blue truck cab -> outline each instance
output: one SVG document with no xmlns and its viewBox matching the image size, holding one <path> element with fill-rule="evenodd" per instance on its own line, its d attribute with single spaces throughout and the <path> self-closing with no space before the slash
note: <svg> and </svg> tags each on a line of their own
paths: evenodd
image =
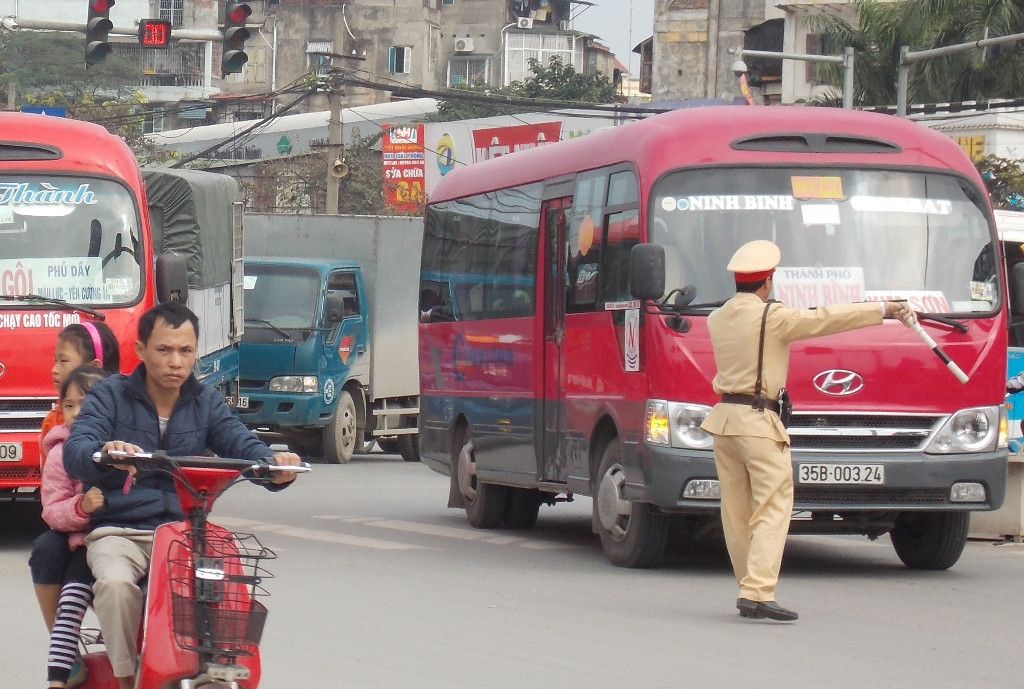
<svg viewBox="0 0 1024 689">
<path fill-rule="evenodd" d="M 365 432 L 357 407 L 369 373 L 366 297 L 358 264 L 350 261 L 263 257 L 246 259 L 244 271 L 245 329 L 239 348 L 239 415 L 245 424 L 264 435 L 281 437 L 292 450 L 304 455 L 323 456 L 332 461 L 347 462 L 355 451 L 363 449 Z"/>
</svg>

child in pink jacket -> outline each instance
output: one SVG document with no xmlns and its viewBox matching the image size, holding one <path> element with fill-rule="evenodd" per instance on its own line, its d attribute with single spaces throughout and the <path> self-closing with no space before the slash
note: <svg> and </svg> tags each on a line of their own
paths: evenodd
<svg viewBox="0 0 1024 689">
<path fill-rule="evenodd" d="M 65 471 L 62 455 L 63 445 L 88 389 L 95 381 L 109 374 L 105 371 L 92 365 L 83 365 L 71 371 L 61 386 L 60 399 L 64 423 L 53 427 L 43 438 L 48 460 L 44 463 L 41 485 L 42 516 L 51 529 L 67 533 L 71 557 L 59 595 L 55 622 L 51 631 L 47 665 L 48 686 L 62 688 L 76 686 L 85 680 L 84 666 L 78 661 L 78 647 L 81 625 L 92 598 L 92 576 L 85 557 L 85 533 L 89 527 L 91 514 L 105 505 L 103 493 L 95 487 L 83 493 L 83 483 L 70 478 Z M 72 674 L 72 668 L 77 662 L 80 669 Z"/>
</svg>

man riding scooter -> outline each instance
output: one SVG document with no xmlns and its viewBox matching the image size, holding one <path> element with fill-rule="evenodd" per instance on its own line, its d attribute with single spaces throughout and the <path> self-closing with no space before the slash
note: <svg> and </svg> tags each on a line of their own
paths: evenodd
<svg viewBox="0 0 1024 689">
<path fill-rule="evenodd" d="M 142 612 L 142 594 L 138 583 L 148 572 L 155 527 L 183 517 L 172 478 L 159 472 L 136 476 L 133 467 L 125 465 L 104 466 L 93 462 L 93 453 L 100 450 L 132 453 L 162 450 L 171 455 L 200 455 L 209 453 L 261 463 L 272 457 L 276 465 L 301 465 L 298 455 L 286 452 L 275 453 L 240 423 L 217 391 L 199 382 L 191 372 L 197 356 L 199 325 L 197 316 L 181 303 L 161 303 L 140 316 L 135 350 L 141 362 L 130 375 L 114 375 L 92 386 L 64 447 L 64 462 L 68 475 L 83 481 L 86 490 L 94 485 L 102 489 L 107 504 L 92 515 L 92 530 L 87 539 L 87 561 L 96 579 L 94 605 L 113 670 L 122 689 L 133 688 L 137 661 L 137 638 Z M 267 488 L 280 489 L 295 479 L 293 472 L 275 472 Z"/>
</svg>

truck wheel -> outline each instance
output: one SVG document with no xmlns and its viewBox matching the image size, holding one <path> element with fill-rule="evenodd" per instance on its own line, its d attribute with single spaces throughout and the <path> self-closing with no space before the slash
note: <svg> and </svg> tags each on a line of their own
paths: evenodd
<svg viewBox="0 0 1024 689">
<path fill-rule="evenodd" d="M 456 471 L 452 479 L 456 482 L 463 497 L 467 518 L 472 527 L 482 529 L 491 529 L 500 527 L 504 518 L 509 492 L 508 486 L 485 483 L 477 480 L 473 441 L 467 437 L 459 455 Z"/>
<path fill-rule="evenodd" d="M 358 433 L 356 408 L 355 403 L 350 393 L 344 390 L 339 393 L 334 413 L 330 421 L 323 431 L 324 457 L 328 462 L 339 463 L 346 463 L 350 461 L 356 449 Z"/>
<path fill-rule="evenodd" d="M 377 444 L 384 453 L 389 454 L 399 454 L 399 443 L 397 438 L 390 438 L 388 439 L 381 439 L 377 440 Z"/>
<path fill-rule="evenodd" d="M 418 443 L 418 434 L 406 434 L 398 436 L 397 441 L 398 451 L 405 462 L 420 462 L 420 457 Z"/>
<path fill-rule="evenodd" d="M 890 535 L 895 551 L 903 563 L 910 568 L 926 570 L 946 570 L 957 562 L 962 553 L 967 541 L 969 529 L 969 513 L 965 511 L 954 512 L 907 512 L 899 514 Z"/>
<path fill-rule="evenodd" d="M 539 510 L 544 498 L 544 494 L 540 490 L 524 488 L 510 488 L 510 493 L 504 517 L 505 528 L 526 530 L 532 528 L 536 523 L 539 514 Z"/>
<path fill-rule="evenodd" d="M 611 562 L 617 566 L 632 568 L 650 568 L 663 552 L 669 529 L 668 519 L 663 515 L 654 513 L 650 505 L 626 500 L 623 496 L 625 474 L 621 462 L 622 449 L 617 438 L 613 438 L 604 449 L 598 474 L 599 480 L 593 502 L 594 515 L 603 549 Z"/>
</svg>

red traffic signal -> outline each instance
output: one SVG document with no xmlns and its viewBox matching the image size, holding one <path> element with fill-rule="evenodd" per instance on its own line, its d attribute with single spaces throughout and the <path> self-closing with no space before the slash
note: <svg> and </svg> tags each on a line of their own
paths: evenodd
<svg viewBox="0 0 1024 689">
<path fill-rule="evenodd" d="M 111 7 L 115 4 L 115 0 L 90 0 L 86 27 L 85 50 L 86 65 L 93 65 L 102 62 L 111 51 L 111 47 L 108 42 L 108 33 L 113 27 L 108 15 Z"/>
<path fill-rule="evenodd" d="M 252 13 L 250 5 L 243 3 L 233 3 L 229 2 L 226 6 L 225 11 L 225 21 L 226 25 L 243 25 L 245 21 Z"/>
<path fill-rule="evenodd" d="M 171 22 L 166 20 L 148 19 L 144 19 L 140 21 L 139 30 L 139 42 L 141 46 L 152 48 L 165 48 L 169 47 L 171 35 Z"/>
</svg>

